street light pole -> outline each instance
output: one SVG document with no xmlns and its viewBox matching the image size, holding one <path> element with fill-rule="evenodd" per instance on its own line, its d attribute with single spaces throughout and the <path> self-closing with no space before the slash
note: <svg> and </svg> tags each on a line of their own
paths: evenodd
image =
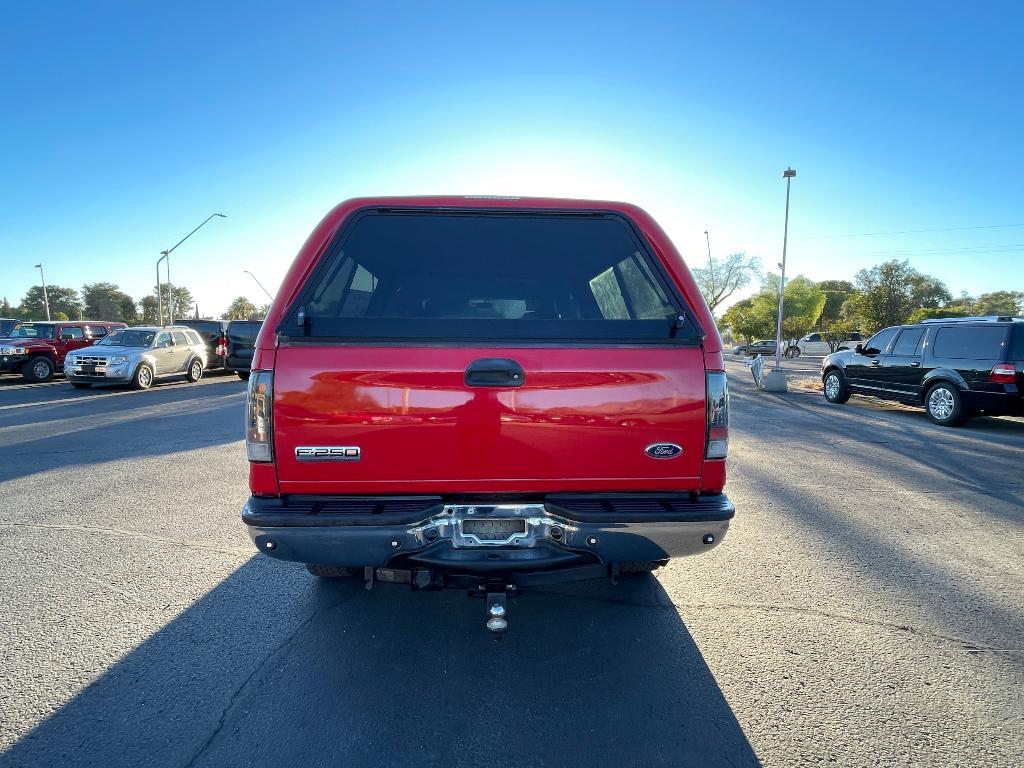
<svg viewBox="0 0 1024 768">
<path fill-rule="evenodd" d="M 783 176 L 786 180 L 787 185 L 785 211 L 784 238 L 781 268 L 781 280 L 778 307 L 775 364 L 775 369 L 779 370 L 781 366 L 781 355 L 784 297 L 786 260 L 788 237 L 788 219 L 791 179 L 796 176 L 796 171 L 790 168 L 783 172 Z"/>
<path fill-rule="evenodd" d="M 159 265 L 161 261 L 167 258 L 167 253 L 165 250 L 156 264 L 156 283 L 158 303 L 158 323 L 162 328 L 164 325 L 163 319 L 162 296 Z"/>
<path fill-rule="evenodd" d="M 51 319 L 48 301 L 48 296 L 42 262 L 34 266 L 40 270 L 42 286 L 44 297 L 44 302 L 47 321 Z"/>
<path fill-rule="evenodd" d="M 160 288 L 159 269 L 160 262 L 167 259 L 167 282 L 169 289 L 168 316 L 169 324 L 173 324 L 173 287 L 170 281 L 170 253 L 172 252 L 212 219 L 216 217 L 227 218 L 223 213 L 215 213 L 207 217 L 203 222 L 190 232 L 171 248 L 161 252 L 161 258 L 156 262 L 157 276 L 158 309 L 160 316 L 161 326 L 163 321 L 162 304 L 162 297 Z"/>
<path fill-rule="evenodd" d="M 247 270 L 243 270 L 243 272 L 250 275 L 257 284 L 273 303 L 274 298 L 260 282 L 251 271 Z"/>
<path fill-rule="evenodd" d="M 715 293 L 715 286 L 713 270 L 713 262 L 711 252 L 709 236 L 707 228 L 704 232 L 706 237 L 708 256 L 709 259 L 708 264 L 711 292 L 713 297 Z"/>
</svg>

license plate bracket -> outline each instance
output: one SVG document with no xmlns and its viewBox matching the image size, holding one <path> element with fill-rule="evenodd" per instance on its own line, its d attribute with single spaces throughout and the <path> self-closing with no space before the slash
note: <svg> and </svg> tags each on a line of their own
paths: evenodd
<svg viewBox="0 0 1024 768">
<path fill-rule="evenodd" d="M 496 518 L 482 517 L 475 519 L 466 519 L 462 521 L 462 531 L 463 535 L 474 537 L 482 542 L 502 542 L 510 540 L 513 536 L 526 534 L 527 522 L 524 518 Z"/>
</svg>

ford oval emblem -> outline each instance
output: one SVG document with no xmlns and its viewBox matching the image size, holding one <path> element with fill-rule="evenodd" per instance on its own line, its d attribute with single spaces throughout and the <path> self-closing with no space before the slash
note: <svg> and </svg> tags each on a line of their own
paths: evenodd
<svg viewBox="0 0 1024 768">
<path fill-rule="evenodd" d="M 674 458 L 682 454 L 683 450 L 679 445 L 671 443 L 656 443 L 648 446 L 645 450 L 645 453 L 652 458 L 663 459 L 669 459 Z"/>
</svg>

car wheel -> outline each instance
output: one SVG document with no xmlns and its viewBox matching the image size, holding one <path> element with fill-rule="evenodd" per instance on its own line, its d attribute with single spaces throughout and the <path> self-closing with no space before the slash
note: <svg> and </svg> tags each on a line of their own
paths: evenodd
<svg viewBox="0 0 1024 768">
<path fill-rule="evenodd" d="M 250 377 L 250 370 L 242 371 L 240 370 L 235 372 L 242 381 L 248 381 Z"/>
<path fill-rule="evenodd" d="M 132 387 L 137 390 L 144 390 L 148 389 L 152 386 L 154 379 L 153 369 L 146 363 L 141 363 L 136 369 L 132 379 Z"/>
<path fill-rule="evenodd" d="M 91 383 L 72 382 L 72 386 L 77 389 L 88 389 L 92 387 Z"/>
<path fill-rule="evenodd" d="M 792 347 L 787 348 L 785 354 L 786 358 L 796 358 L 800 356 L 801 352 L 799 348 L 795 346 L 790 346 Z"/>
<path fill-rule="evenodd" d="M 202 362 L 196 358 L 190 363 L 187 375 L 188 381 L 193 383 L 197 382 L 202 378 L 203 370 Z"/>
<path fill-rule="evenodd" d="M 51 380 L 55 371 L 53 363 L 49 358 L 40 355 L 32 358 L 23 366 L 22 371 L 23 378 L 29 382 L 36 383 L 45 382 Z"/>
<path fill-rule="evenodd" d="M 313 575 L 320 578 L 345 578 L 353 575 L 353 569 L 345 567 L 331 566 L 312 564 L 306 563 L 306 569 Z"/>
<path fill-rule="evenodd" d="M 926 412 L 931 421 L 942 426 L 960 426 L 972 415 L 963 406 L 961 397 L 957 388 L 953 385 L 945 382 L 941 382 L 932 387 L 928 392 L 925 399 Z"/>
<path fill-rule="evenodd" d="M 847 383 L 844 376 L 840 370 L 836 368 L 829 369 L 823 378 L 823 387 L 825 399 L 830 403 L 841 404 L 846 403 L 849 399 L 851 394 Z"/>
</svg>

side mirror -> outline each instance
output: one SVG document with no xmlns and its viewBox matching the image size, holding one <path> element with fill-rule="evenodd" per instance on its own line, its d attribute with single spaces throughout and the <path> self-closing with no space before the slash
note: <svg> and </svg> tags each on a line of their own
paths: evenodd
<svg viewBox="0 0 1024 768">
<path fill-rule="evenodd" d="M 854 351 L 858 354 L 863 354 L 864 350 L 862 344 L 858 343 L 856 346 Z"/>
</svg>

